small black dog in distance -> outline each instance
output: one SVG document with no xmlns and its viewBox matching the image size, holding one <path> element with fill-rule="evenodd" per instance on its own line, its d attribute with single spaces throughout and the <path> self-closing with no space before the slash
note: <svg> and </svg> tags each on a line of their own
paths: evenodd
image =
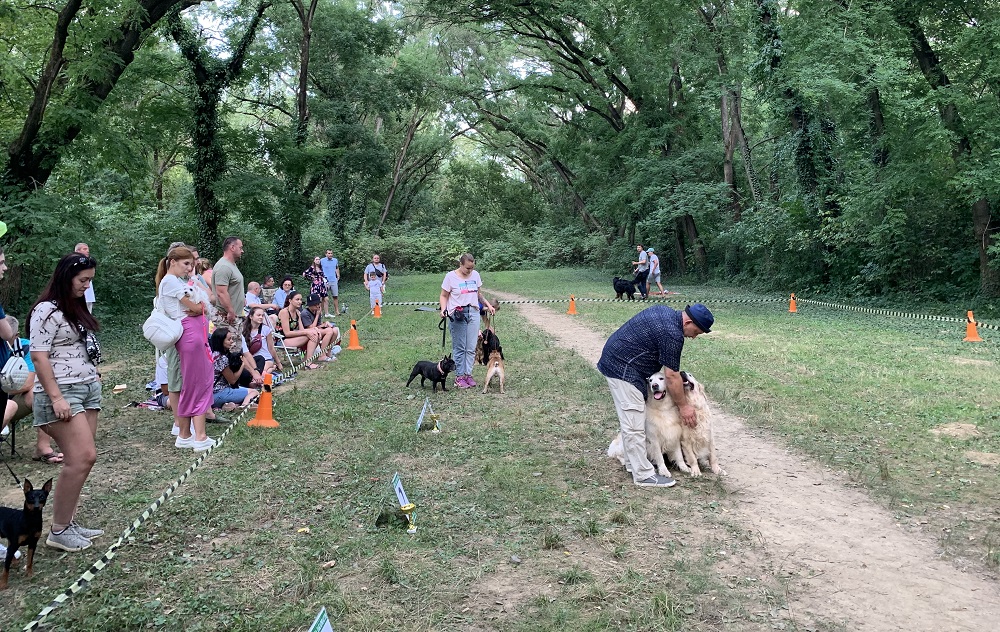
<svg viewBox="0 0 1000 632">
<path fill-rule="evenodd" d="M 420 361 L 416 363 L 412 370 L 406 385 L 408 387 L 413 380 L 419 375 L 421 378 L 421 387 L 424 387 L 426 378 L 432 380 L 432 392 L 436 392 L 436 387 L 439 382 L 443 391 L 448 391 L 445 386 L 448 373 L 454 371 L 456 365 L 450 353 L 437 363 L 430 361 Z"/>
<path fill-rule="evenodd" d="M 23 485 L 25 500 L 23 510 L 0 507 L 0 537 L 6 538 L 8 542 L 3 574 L 0 578 L 0 590 L 7 588 L 9 572 L 17 550 L 23 545 L 27 545 L 28 549 L 26 568 L 27 576 L 31 576 L 33 572 L 33 558 L 38 541 L 42 533 L 42 511 L 52 486 L 53 479 L 49 479 L 40 490 L 35 490 L 29 480 L 25 479 Z"/>
<path fill-rule="evenodd" d="M 635 297 L 634 295 L 636 291 L 635 283 L 631 280 L 623 279 L 619 277 L 613 277 L 613 286 L 616 293 L 616 299 L 620 300 L 624 300 L 624 296 L 627 295 L 629 300 L 634 301 Z"/>
</svg>

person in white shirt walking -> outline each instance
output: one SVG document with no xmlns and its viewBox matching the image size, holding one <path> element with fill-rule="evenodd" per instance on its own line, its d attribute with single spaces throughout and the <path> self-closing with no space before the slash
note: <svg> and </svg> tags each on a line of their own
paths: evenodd
<svg viewBox="0 0 1000 632">
<path fill-rule="evenodd" d="M 96 298 L 93 282 L 84 293 L 84 298 L 88 309 L 92 314 Z M 75 252 L 82 254 L 85 256 L 89 257 L 90 255 L 89 245 L 81 242 L 75 245 Z"/>
</svg>

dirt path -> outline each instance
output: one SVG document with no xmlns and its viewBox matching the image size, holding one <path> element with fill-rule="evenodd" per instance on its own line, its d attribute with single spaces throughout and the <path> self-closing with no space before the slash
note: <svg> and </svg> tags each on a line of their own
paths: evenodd
<svg viewBox="0 0 1000 632">
<path fill-rule="evenodd" d="M 847 630 L 961 631 L 992 632 L 1000 628 L 1000 585 L 961 570 L 934 555 L 938 547 L 928 538 L 904 532 L 891 515 L 862 493 L 847 488 L 835 474 L 797 456 L 733 416 L 720 413 L 716 417 L 716 438 L 720 459 L 728 474 L 728 484 L 737 491 L 739 520 L 747 529 L 759 531 L 769 553 L 785 573 L 790 573 L 788 598 L 791 611 L 841 623 Z M 516 304 L 521 314 L 564 347 L 571 348 L 596 366 L 606 339 L 571 317 L 537 305 Z M 506 300 L 520 300 L 514 295 L 492 292 Z"/>
</svg>

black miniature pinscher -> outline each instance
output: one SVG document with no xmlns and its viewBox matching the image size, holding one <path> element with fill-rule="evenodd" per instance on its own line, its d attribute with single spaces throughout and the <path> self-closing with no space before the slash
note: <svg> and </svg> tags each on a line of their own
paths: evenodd
<svg viewBox="0 0 1000 632">
<path fill-rule="evenodd" d="M 407 388 L 413 380 L 419 375 L 421 378 L 421 387 L 423 387 L 426 379 L 432 379 L 432 392 L 436 392 L 436 386 L 440 382 L 443 391 L 447 391 L 445 386 L 448 372 L 455 370 L 456 365 L 450 353 L 437 363 L 430 361 L 420 361 L 416 363 L 412 371 L 406 384 Z"/>
<path fill-rule="evenodd" d="M 8 542 L 3 574 L 0 578 L 0 589 L 6 589 L 11 565 L 20 546 L 27 544 L 28 548 L 26 571 L 29 578 L 33 572 L 33 558 L 37 543 L 42 534 L 42 511 L 52 487 L 53 479 L 50 478 L 39 490 L 35 490 L 28 479 L 24 480 L 23 488 L 25 499 L 23 510 L 0 507 L 0 537 L 6 538 Z"/>
</svg>

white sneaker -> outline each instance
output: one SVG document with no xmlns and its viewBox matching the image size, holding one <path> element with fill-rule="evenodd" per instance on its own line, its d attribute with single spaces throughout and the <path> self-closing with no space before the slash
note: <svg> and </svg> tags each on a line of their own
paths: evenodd
<svg viewBox="0 0 1000 632">
<path fill-rule="evenodd" d="M 172 426 L 171 435 L 174 436 L 179 436 L 179 427 L 176 423 Z M 193 421 L 190 426 L 190 430 L 192 434 L 194 431 Z"/>
<path fill-rule="evenodd" d="M 6 437 L 10 434 L 10 430 L 9 427 L 5 426 L 0 431 L 0 437 Z"/>
<path fill-rule="evenodd" d="M 7 547 L 0 543 L 0 558 L 6 558 L 7 551 Z M 21 551 L 15 551 L 14 559 L 21 559 L 22 555 Z"/>
<path fill-rule="evenodd" d="M 192 439 L 188 447 L 193 448 L 194 452 L 203 452 L 216 445 L 216 442 L 213 438 L 209 437 L 202 441 L 193 440 L 193 436 Z"/>
<path fill-rule="evenodd" d="M 193 443 L 194 439 L 193 436 L 187 438 L 183 438 L 178 436 L 175 442 L 175 447 L 180 448 L 185 448 L 189 449 L 193 447 Z"/>
</svg>

